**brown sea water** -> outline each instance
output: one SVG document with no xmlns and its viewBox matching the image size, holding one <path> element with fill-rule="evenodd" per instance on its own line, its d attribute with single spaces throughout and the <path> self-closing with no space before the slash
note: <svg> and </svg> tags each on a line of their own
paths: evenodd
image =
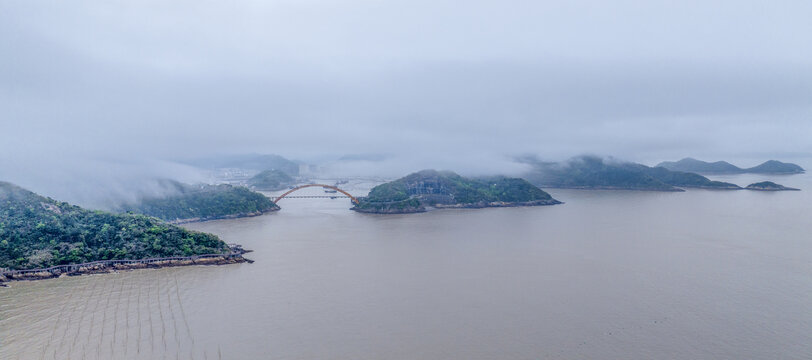
<svg viewBox="0 0 812 360">
<path fill-rule="evenodd" d="M 0 359 L 622 359 L 811 359 L 812 347 L 812 177 L 807 174 L 783 177 L 741 176 L 719 178 L 742 185 L 766 179 L 805 190 L 800 192 L 777 192 L 689 190 L 683 193 L 549 190 L 563 205 L 541 207 L 468 210 L 444 210 L 412 215 L 373 215 L 351 212 L 348 199 L 285 199 L 280 212 L 260 217 L 189 224 L 189 228 L 212 232 L 252 250 L 253 264 L 183 267 L 15 283 L 0 289 Z M 350 184 L 349 191 L 363 194 L 370 184 Z"/>
</svg>

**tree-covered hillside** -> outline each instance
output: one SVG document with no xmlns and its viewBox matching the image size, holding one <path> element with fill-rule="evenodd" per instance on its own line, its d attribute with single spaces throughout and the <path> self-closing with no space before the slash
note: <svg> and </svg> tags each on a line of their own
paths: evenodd
<svg viewBox="0 0 812 360">
<path fill-rule="evenodd" d="M 502 203 L 538 205 L 559 203 L 547 193 L 522 179 L 515 178 L 497 177 L 476 179 L 466 178 L 448 171 L 423 170 L 394 181 L 382 184 L 373 188 L 367 197 L 361 198 L 355 210 L 371 212 L 414 212 L 423 211 L 426 206 L 453 206 L 458 205 L 476 207 L 497 206 Z"/>
<path fill-rule="evenodd" d="M 100 211 L 92 211 L 44 197 L 6 182 L 0 182 L 0 267 L 22 269 L 47 267 L 56 265 L 112 259 L 136 259 L 154 257 L 179 256 L 229 252 L 228 246 L 215 235 L 192 231 L 168 224 L 158 219 L 142 215 L 128 214 L 116 214 Z"/>
<path fill-rule="evenodd" d="M 173 182 L 174 192 L 164 196 L 146 197 L 137 203 L 123 205 L 120 210 L 143 214 L 156 217 L 168 221 L 205 220 L 256 215 L 272 211 L 279 210 L 278 206 L 265 196 L 243 187 L 227 185 L 200 185 L 194 186 Z"/>
<path fill-rule="evenodd" d="M 711 180 L 699 174 L 687 172 L 673 171 L 660 167 L 649 167 L 644 165 L 631 163 L 625 163 L 624 167 L 631 169 L 635 169 L 664 183 L 672 186 L 690 188 L 726 189 L 734 190 L 742 188 L 732 183 Z"/>
</svg>

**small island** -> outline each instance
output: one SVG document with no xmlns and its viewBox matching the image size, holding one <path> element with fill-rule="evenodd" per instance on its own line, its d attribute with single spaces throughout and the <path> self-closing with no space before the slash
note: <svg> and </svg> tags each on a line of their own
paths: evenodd
<svg viewBox="0 0 812 360">
<path fill-rule="evenodd" d="M 134 214 L 117 214 L 101 211 L 87 210 L 77 206 L 47 198 L 6 182 L 0 182 L 0 262 L 0 283 L 10 280 L 30 280 L 48 278 L 68 274 L 95 273 L 134 268 L 189 265 L 198 264 L 226 264 L 246 261 L 239 246 L 230 246 L 215 235 L 183 229 L 149 216 Z"/>
<path fill-rule="evenodd" d="M 424 170 L 390 182 L 379 185 L 371 190 L 368 196 L 359 198 L 359 203 L 351 209 L 363 213 L 394 214 L 425 212 L 429 208 L 475 208 L 552 205 L 561 203 L 544 191 L 520 178 L 497 177 L 470 179 L 449 171 Z"/>
<path fill-rule="evenodd" d="M 796 188 L 787 187 L 770 181 L 764 181 L 762 182 L 754 183 L 747 186 L 746 189 L 750 190 L 763 191 L 800 191 L 800 189 Z"/>
<path fill-rule="evenodd" d="M 284 189 L 295 184 L 295 179 L 286 173 L 280 170 L 273 169 L 263 171 L 257 174 L 247 181 L 248 186 L 255 190 L 268 191 L 276 191 Z"/>
<path fill-rule="evenodd" d="M 266 196 L 243 187 L 224 184 L 220 185 L 189 185 L 170 180 L 162 181 L 168 194 L 164 196 L 150 196 L 144 197 L 137 202 L 121 205 L 118 210 L 122 212 L 131 212 L 156 217 L 171 223 L 177 224 L 202 221 L 257 216 L 279 210 L 278 206 Z"/>
</svg>

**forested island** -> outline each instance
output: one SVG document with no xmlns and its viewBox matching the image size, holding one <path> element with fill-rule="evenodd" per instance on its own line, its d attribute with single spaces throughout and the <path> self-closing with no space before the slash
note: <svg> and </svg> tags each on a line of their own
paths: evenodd
<svg viewBox="0 0 812 360">
<path fill-rule="evenodd" d="M 741 168 L 725 161 L 707 162 L 691 158 L 685 158 L 675 162 L 662 162 L 656 166 L 661 167 L 674 171 L 691 172 L 707 174 L 743 174 L 747 173 L 760 174 L 797 174 L 805 172 L 803 168 L 796 164 L 782 162 L 775 160 L 769 160 L 759 165 L 749 168 Z"/>
<path fill-rule="evenodd" d="M 272 169 L 274 170 L 266 170 L 257 174 L 248 180 L 248 185 L 253 189 L 267 191 L 275 191 L 284 189 L 294 184 L 295 184 L 295 179 L 286 173 L 280 170 Z"/>
<path fill-rule="evenodd" d="M 698 188 L 728 190 L 737 190 L 742 188 L 735 184 L 711 180 L 701 175 L 687 172 L 672 171 L 662 167 L 650 167 L 640 164 L 601 158 L 596 156 L 580 156 L 561 163 L 541 161 L 531 158 L 520 159 L 531 166 L 531 169 L 524 177 L 533 184 L 542 187 L 586 189 L 609 189 L 632 190 L 667 191 L 685 191 L 681 188 Z"/>
<path fill-rule="evenodd" d="M 158 196 L 147 196 L 134 203 L 125 204 L 120 206 L 119 211 L 137 213 L 152 216 L 174 223 L 180 223 L 242 217 L 255 216 L 279 210 L 278 206 L 266 196 L 243 187 L 224 184 L 220 185 L 188 185 L 174 181 L 168 180 L 163 182 L 168 186 L 167 194 Z"/>
<path fill-rule="evenodd" d="M 769 181 L 764 181 L 762 182 L 754 183 L 747 186 L 746 189 L 750 190 L 765 191 L 799 191 L 800 189 L 788 187 Z"/>
<path fill-rule="evenodd" d="M 473 208 L 550 205 L 561 204 L 544 191 L 522 179 L 504 177 L 466 178 L 449 171 L 424 170 L 393 181 L 376 186 L 370 192 L 368 196 L 359 198 L 359 203 L 352 210 L 368 213 L 379 213 L 388 214 L 425 212 L 427 207 L 444 208 Z"/>
<path fill-rule="evenodd" d="M 137 214 L 117 214 L 101 211 L 93 211 L 38 195 L 7 182 L 0 182 L 0 253 L 0 268 L 15 269 L 43 268 L 57 265 L 83 263 L 100 260 L 157 258 L 175 256 L 189 256 L 207 254 L 223 254 L 224 258 L 233 250 L 215 235 L 187 230 L 167 223 L 156 218 Z"/>
</svg>

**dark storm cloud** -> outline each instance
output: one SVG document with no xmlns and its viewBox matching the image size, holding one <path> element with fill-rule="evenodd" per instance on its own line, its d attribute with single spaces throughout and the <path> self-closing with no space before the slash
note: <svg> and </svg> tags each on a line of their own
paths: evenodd
<svg viewBox="0 0 812 360">
<path fill-rule="evenodd" d="M 38 2 L 10 1 L 0 3 L 0 159 L 2 178 L 26 183 L 57 166 L 80 179 L 95 167 L 80 165 L 84 160 L 130 163 L 142 173 L 154 173 L 156 160 L 226 152 L 266 152 L 310 161 L 354 153 L 391 153 L 388 164 L 374 164 L 378 170 L 392 172 L 430 167 L 450 168 L 474 173 L 519 171 L 509 155 L 530 153 L 553 159 L 584 153 L 598 153 L 647 162 L 690 155 L 720 158 L 812 153 L 812 121 L 812 26 L 806 17 L 812 9 L 808 2 L 719 1 L 645 2 L 634 1 L 510 2 L 390 1 L 249 1 L 234 3 L 199 1 L 77 2 Z"/>
</svg>

